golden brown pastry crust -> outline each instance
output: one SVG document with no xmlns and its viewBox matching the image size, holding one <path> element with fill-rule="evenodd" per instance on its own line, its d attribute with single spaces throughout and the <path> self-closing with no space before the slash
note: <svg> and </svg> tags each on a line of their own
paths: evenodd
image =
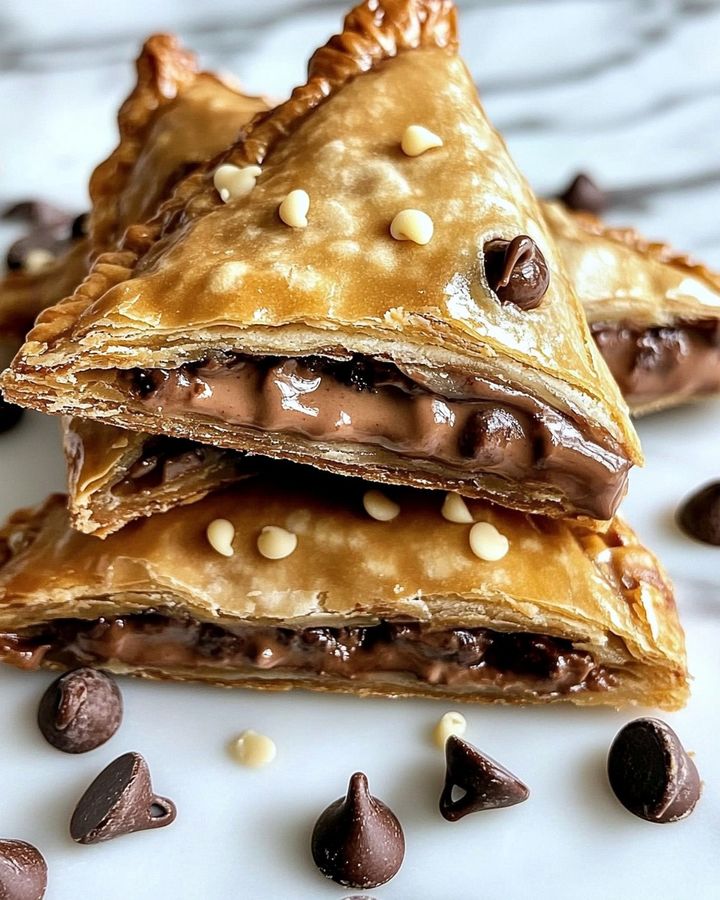
<svg viewBox="0 0 720 900">
<path fill-rule="evenodd" d="M 648 240 L 632 228 L 609 227 L 593 214 L 582 212 L 570 212 L 559 202 L 543 202 L 543 212 L 563 259 L 568 274 L 582 303 L 590 323 L 626 322 L 641 327 L 673 325 L 680 321 L 720 320 L 720 275 L 686 254 L 676 251 L 667 244 Z"/>
<path fill-rule="evenodd" d="M 364 4 L 348 16 L 345 31 L 312 57 L 309 81 L 273 112 L 259 117 L 231 149 L 183 181 L 153 221 L 129 228 L 119 252 L 102 255 L 75 296 L 45 313 L 3 384 L 11 398 L 46 410 L 107 418 L 132 429 L 171 434 L 313 462 L 319 454 L 300 445 L 290 447 L 218 425 L 204 428 L 189 417 L 155 416 L 129 401 L 106 374 L 107 368 L 172 366 L 204 356 L 210 348 L 240 348 L 247 353 L 287 355 L 321 352 L 331 346 L 438 368 L 455 367 L 522 388 L 596 430 L 618 453 L 638 462 L 640 452 L 623 403 L 592 343 L 579 305 L 566 280 L 536 202 L 479 107 L 471 79 L 455 52 L 455 13 L 452 4 L 435 0 L 391 0 Z M 536 240 L 552 269 L 551 288 L 539 309 L 526 311 L 500 304 L 480 272 L 484 240 L 525 232 Z M 263 172 L 248 202 L 222 204 L 211 180 L 218 163 L 263 163 Z M 394 212 L 411 202 L 427 208 L 436 223 L 436 238 L 424 249 L 391 240 L 386 230 Z M 397 147 L 405 125 L 418 119 L 442 132 L 445 146 L 414 160 L 403 156 Z M 275 215 L 280 200 L 301 183 L 314 197 L 311 226 L 301 232 L 285 227 Z M 386 471 L 387 459 L 377 453 L 371 476 L 421 484 L 443 483 L 441 473 Z M 336 470 L 354 472 L 368 465 L 367 455 L 345 448 L 331 464 Z M 536 497 L 533 506 L 556 515 L 571 512 L 554 497 Z M 452 186 L 448 195 L 437 195 L 442 184 Z M 497 491 L 502 502 L 518 501 Z"/>
<path fill-rule="evenodd" d="M 391 523 L 372 520 L 362 509 L 365 482 L 314 475 L 310 470 L 277 467 L 270 477 L 253 479 L 187 506 L 132 524 L 101 542 L 70 529 L 63 497 L 52 497 L 41 507 L 16 513 L 0 533 L 0 629 L 14 632 L 58 618 L 92 619 L 167 607 L 202 621 L 304 627 L 319 625 L 344 626 L 403 616 L 432 624 L 433 628 L 472 627 L 528 631 L 568 638 L 618 675 L 618 686 L 606 692 L 583 692 L 566 698 L 581 703 L 641 703 L 675 709 L 687 700 L 687 677 L 684 642 L 670 585 L 658 563 L 619 519 L 601 536 L 571 528 L 563 522 L 525 516 L 475 501 L 467 503 L 476 521 L 491 521 L 510 541 L 509 553 L 497 563 L 482 562 L 469 551 L 468 526 L 452 524 L 440 517 L 442 495 L 397 488 L 393 493 L 402 511 Z M 483 700 L 504 698 L 492 693 L 471 693 L 409 681 L 327 681 L 278 672 L 227 671 L 170 669 L 139 674 L 276 688 L 298 686 L 363 693 L 413 694 Z M 256 540 L 262 528 L 272 523 L 297 534 L 297 550 L 283 560 L 269 561 L 258 554 Z M 233 557 L 222 557 L 209 546 L 204 531 L 213 519 L 226 518 L 234 524 Z"/>
</svg>

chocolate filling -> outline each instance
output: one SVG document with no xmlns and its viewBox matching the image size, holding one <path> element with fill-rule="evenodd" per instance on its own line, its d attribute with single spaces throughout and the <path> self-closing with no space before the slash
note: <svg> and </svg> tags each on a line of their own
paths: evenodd
<svg viewBox="0 0 720 900">
<path fill-rule="evenodd" d="M 134 397 L 148 408 L 168 415 L 184 415 L 190 410 L 197 415 L 266 432 L 292 433 L 314 441 L 355 443 L 378 446 L 398 454 L 423 460 L 440 461 L 452 477 L 467 479 L 482 474 L 502 481 L 558 492 L 577 513 L 610 519 L 624 491 L 630 463 L 601 437 L 544 404 L 514 389 L 458 373 L 434 373 L 419 367 L 405 368 L 359 356 L 337 359 L 327 357 L 283 358 L 223 354 L 175 369 L 131 370 L 121 380 Z"/>
<path fill-rule="evenodd" d="M 611 689 L 615 677 L 586 651 L 574 649 L 571 641 L 525 632 L 505 633 L 483 628 L 433 630 L 418 622 L 384 622 L 374 625 L 344 628 L 315 627 L 298 630 L 267 626 L 223 626 L 151 612 L 97 620 L 59 620 L 19 634 L 0 634 L 0 658 L 22 668 L 36 668 L 44 659 L 70 666 L 116 662 L 139 668 L 174 669 L 216 668 L 241 672 L 277 669 L 277 674 L 369 680 L 391 674 L 434 685 L 446 685 L 469 690 L 485 686 L 509 693 L 529 692 L 542 696 Z"/>
<path fill-rule="evenodd" d="M 156 490 L 175 480 L 203 468 L 210 454 L 218 452 L 188 440 L 176 439 L 164 437 L 152 437 L 144 443 L 140 458 L 129 467 L 120 480 L 112 486 L 112 492 L 119 497 L 127 496 L 140 493 L 144 491 Z"/>
<path fill-rule="evenodd" d="M 682 323 L 672 327 L 637 328 L 628 323 L 608 324 L 598 323 L 591 326 L 593 336 L 624 396 L 630 404 L 640 406 L 653 403 L 665 397 L 684 399 L 720 390 L 720 321 L 702 321 L 694 323 Z"/>
</svg>

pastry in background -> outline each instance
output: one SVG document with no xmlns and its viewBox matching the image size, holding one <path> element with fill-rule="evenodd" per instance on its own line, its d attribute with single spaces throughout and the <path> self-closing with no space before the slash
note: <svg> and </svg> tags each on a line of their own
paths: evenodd
<svg viewBox="0 0 720 900">
<path fill-rule="evenodd" d="M 683 637 L 670 584 L 655 559 L 618 518 L 602 536 L 557 520 L 528 516 L 458 496 L 404 488 L 385 493 L 367 482 L 323 474 L 309 468 L 273 463 L 264 474 L 185 506 L 136 522 L 102 542 L 71 529 L 63 496 L 54 496 L 37 509 L 17 512 L 0 533 L 0 657 L 23 668 L 93 665 L 113 672 L 273 689 L 297 687 L 371 695 L 440 697 L 459 701 L 554 702 L 681 707 L 687 698 L 687 672 Z"/>
</svg>

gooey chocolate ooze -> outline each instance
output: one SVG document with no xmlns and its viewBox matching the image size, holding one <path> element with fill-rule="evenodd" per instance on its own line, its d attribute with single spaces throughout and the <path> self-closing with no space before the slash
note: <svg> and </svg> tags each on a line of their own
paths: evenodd
<svg viewBox="0 0 720 900">
<path fill-rule="evenodd" d="M 148 408 L 172 415 L 192 412 L 200 416 L 267 432 L 290 433 L 310 440 L 378 446 L 403 456 L 442 463 L 452 477 L 465 478 L 483 474 L 511 483 L 549 487 L 562 494 L 577 513 L 604 519 L 610 518 L 625 488 L 630 463 L 608 447 L 608 440 L 581 428 L 569 418 L 519 391 L 458 373 L 435 373 L 420 367 L 406 368 L 356 355 L 348 359 L 253 357 L 225 354 L 174 369 L 133 370 L 124 376 L 125 388 Z"/>
<path fill-rule="evenodd" d="M 702 321 L 693 323 L 681 323 L 672 327 L 638 328 L 629 323 L 595 324 L 591 326 L 593 336 L 625 398 L 632 405 L 650 405 L 668 396 L 680 400 L 720 390 L 720 323 L 716 321 Z"/>
<path fill-rule="evenodd" d="M 261 626 L 225 626 L 150 612 L 97 620 L 59 620 L 25 633 L 0 635 L 0 654 L 5 661 L 25 668 L 36 668 L 44 659 L 66 665 L 119 663 L 136 668 L 180 669 L 213 668 L 249 675 L 270 669 L 301 677 L 310 676 L 369 681 L 386 676 L 469 690 L 492 690 L 510 695 L 531 692 L 537 696 L 560 695 L 582 691 L 602 691 L 612 687 L 615 678 L 605 667 L 596 664 L 590 652 L 575 649 L 567 640 L 529 633 L 505 633 L 483 628 L 432 630 L 417 622 L 383 622 L 370 626 L 339 628 L 316 627 L 299 630 Z"/>
</svg>

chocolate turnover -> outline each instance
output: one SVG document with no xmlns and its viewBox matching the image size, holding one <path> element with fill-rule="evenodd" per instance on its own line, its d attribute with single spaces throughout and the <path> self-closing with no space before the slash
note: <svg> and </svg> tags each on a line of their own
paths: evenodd
<svg viewBox="0 0 720 900">
<path fill-rule="evenodd" d="M 512 806 L 527 800 L 530 791 L 515 775 L 468 743 L 452 734 L 446 741 L 446 777 L 439 804 L 440 812 L 446 820 L 454 822 L 473 812 Z M 453 793 L 458 790 L 463 792 L 459 798 L 453 800 Z"/>
<path fill-rule="evenodd" d="M 312 834 L 311 849 L 314 861 L 322 873 L 341 885 L 362 889 L 375 888 L 385 883 L 397 874 L 403 862 L 405 847 L 403 830 L 397 818 L 387 806 L 369 793 L 367 778 L 363 773 L 355 773 L 350 780 L 347 794 L 327 807 L 317 820 Z"/>
<path fill-rule="evenodd" d="M 720 322 L 708 320 L 645 328 L 639 328 L 631 323 L 595 323 L 591 325 L 591 332 L 602 355 L 628 403 L 633 406 L 651 405 L 668 397 L 680 401 L 720 390 Z"/>
<path fill-rule="evenodd" d="M 96 620 L 58 620 L 23 633 L 0 635 L 0 658 L 24 668 L 36 668 L 45 659 L 65 665 L 117 663 L 138 668 L 211 669 L 238 671 L 252 675 L 271 669 L 302 677 L 361 679 L 385 673 L 390 680 L 423 682 L 471 692 L 484 689 L 502 695 L 560 696 L 577 692 L 610 690 L 616 681 L 612 671 L 596 663 L 589 651 L 574 649 L 570 641 L 526 632 L 500 632 L 482 628 L 432 630 L 418 622 L 382 622 L 376 625 L 342 628 L 317 627 L 297 630 L 257 625 L 222 625 L 150 612 Z"/>
<path fill-rule="evenodd" d="M 545 258 L 536 243 L 527 235 L 520 235 L 511 240 L 495 239 L 487 242 L 484 247 L 484 260 L 485 274 L 490 287 L 503 303 L 511 303 L 524 310 L 530 310 L 538 307 L 549 287 L 549 274 Z"/>
<path fill-rule="evenodd" d="M 32 845 L 21 840 L 0 839 L 0 897 L 9 900 L 41 900 L 45 895 L 47 884 L 47 864 L 41 853 Z"/>
<path fill-rule="evenodd" d="M 712 482 L 694 493 L 683 502 L 677 513 L 677 521 L 682 530 L 691 537 L 708 544 L 720 547 L 720 482 Z"/>
<path fill-rule="evenodd" d="M 119 757 L 108 765 L 95 779 L 78 802 L 70 823 L 70 832 L 74 841 L 83 844 L 93 844 L 109 840 L 124 834 L 167 826 L 175 820 L 176 810 L 172 801 L 154 794 L 146 761 L 140 754 L 131 752 Z"/>
<path fill-rule="evenodd" d="M 102 745 L 114 735 L 122 720 L 123 705 L 119 688 L 111 676 L 95 669 L 84 667 L 66 673 L 55 680 L 48 688 L 41 699 L 38 711 L 38 725 L 46 740 L 56 748 L 68 753 L 83 753 Z"/>
<path fill-rule="evenodd" d="M 13 243 L 8 250 L 6 259 L 7 269 L 34 272 L 64 253 L 73 242 L 85 236 L 87 226 L 86 215 L 76 216 L 42 201 L 22 201 L 12 206 L 5 211 L 1 218 L 24 221 L 32 228 L 27 234 Z"/>
<path fill-rule="evenodd" d="M 518 493 L 529 485 L 548 486 L 567 500 L 575 513 L 605 519 L 611 517 L 625 489 L 630 464 L 605 436 L 519 391 L 459 372 L 444 372 L 441 377 L 426 367 L 403 367 L 358 355 L 342 359 L 323 357 L 286 358 L 217 354 L 202 361 L 173 369 L 131 370 L 121 376 L 119 386 L 144 407 L 168 417 L 189 415 L 265 432 L 290 433 L 311 441 L 334 443 L 349 442 L 375 446 L 414 459 L 441 462 L 452 476 L 465 480 L 481 474 L 505 486 L 516 484 Z M 512 440 L 498 453 L 494 422 L 502 419 L 504 432 L 511 432 Z M 478 427 L 478 420 L 491 425 Z M 232 438 L 224 445 L 232 448 Z"/>
<path fill-rule="evenodd" d="M 590 176 L 579 172 L 571 181 L 565 190 L 558 195 L 558 199 L 569 209 L 573 211 L 587 212 L 597 215 L 603 212 L 607 205 L 607 198 L 605 194 Z"/>
<path fill-rule="evenodd" d="M 701 795 L 701 783 L 696 766 L 683 747 L 676 733 L 663 721 L 652 718 L 639 718 L 629 723 L 621 729 L 610 748 L 607 765 L 610 784 L 619 801 L 633 814 L 648 821 L 661 824 L 675 822 L 691 814 Z"/>
</svg>

